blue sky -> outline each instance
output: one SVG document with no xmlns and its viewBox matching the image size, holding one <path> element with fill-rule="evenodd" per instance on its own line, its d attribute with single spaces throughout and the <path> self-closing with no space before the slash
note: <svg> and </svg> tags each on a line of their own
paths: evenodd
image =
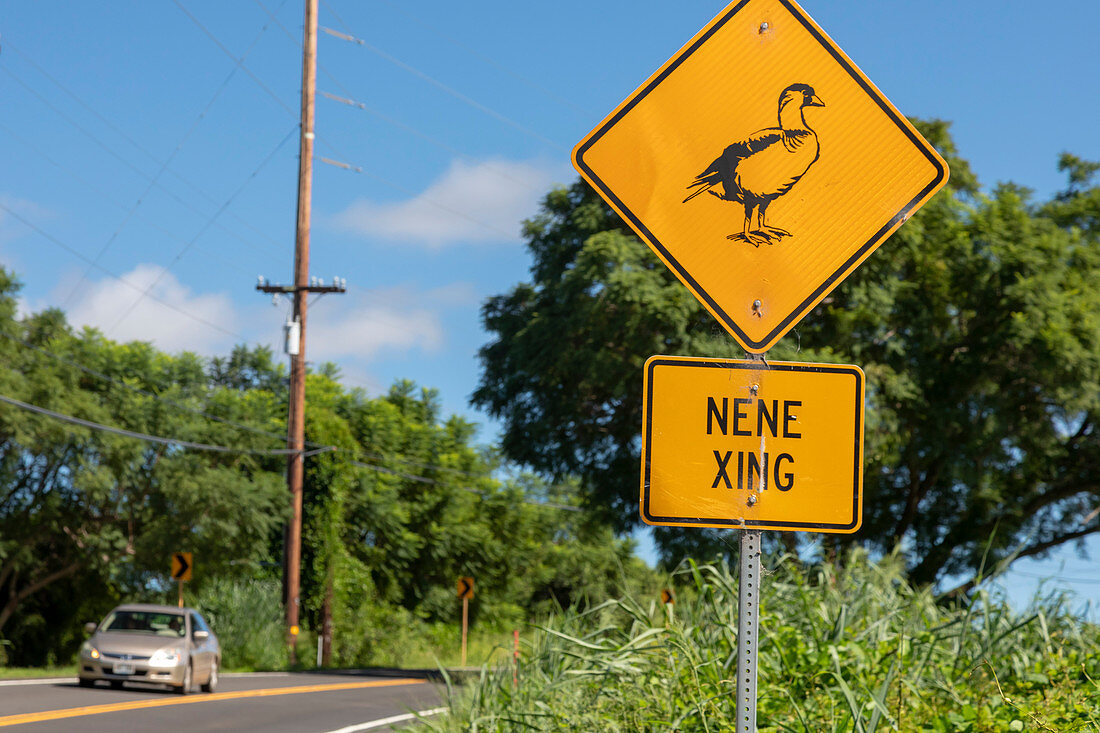
<svg viewBox="0 0 1100 733">
<path fill-rule="evenodd" d="M 151 340 L 166 350 L 219 354 L 241 341 L 277 346 L 286 312 L 253 290 L 258 274 L 282 283 L 290 279 L 294 233 L 302 9 L 300 0 L 119 0 L 108 3 L 0 0 L 0 261 L 24 281 L 24 308 L 64 307 L 73 323 L 95 325 L 113 338 Z M 551 185 L 573 181 L 568 152 L 596 123 L 724 6 L 714 1 L 560 0 L 554 3 L 324 0 L 320 33 L 312 273 L 347 278 L 349 294 L 322 298 L 310 309 L 309 358 L 338 362 L 348 381 L 376 393 L 400 377 L 440 389 L 444 408 L 482 424 L 482 440 L 491 441 L 497 427 L 466 403 L 478 379 L 477 349 L 487 341 L 478 318 L 481 302 L 525 279 L 530 263 L 518 231 Z M 1010 179 L 1048 197 L 1065 183 L 1055 164 L 1062 150 L 1100 160 L 1096 126 L 1100 105 L 1094 35 L 1100 24 L 1100 4 L 1083 0 L 967 0 L 807 0 L 804 7 L 905 115 L 952 120 L 955 140 L 985 186 Z M 1070 550 L 1045 563 L 1028 563 L 1011 581 L 1014 594 L 1030 592 L 1040 574 L 1088 580 L 1100 575 Z M 1100 585 L 1077 581 L 1072 587 L 1100 600 Z"/>
</svg>

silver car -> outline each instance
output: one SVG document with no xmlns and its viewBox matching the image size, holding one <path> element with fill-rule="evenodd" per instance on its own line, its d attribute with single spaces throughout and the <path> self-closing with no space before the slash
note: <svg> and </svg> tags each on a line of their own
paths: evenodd
<svg viewBox="0 0 1100 733">
<path fill-rule="evenodd" d="M 108 681 L 112 687 L 119 688 L 126 682 L 158 683 L 173 686 L 178 693 L 188 694 L 197 681 L 204 692 L 213 692 L 217 686 L 221 655 L 218 641 L 198 611 L 190 608 L 145 604 L 126 604 L 113 609 L 100 624 L 89 623 L 84 627 L 91 636 L 81 647 L 78 676 L 80 686 L 90 687 L 98 680 Z"/>
</svg>

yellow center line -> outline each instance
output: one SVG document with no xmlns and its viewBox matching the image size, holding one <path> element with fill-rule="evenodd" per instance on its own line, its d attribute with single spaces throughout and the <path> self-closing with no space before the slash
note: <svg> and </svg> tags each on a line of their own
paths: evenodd
<svg viewBox="0 0 1100 733">
<path fill-rule="evenodd" d="M 335 683 L 214 693 L 205 695 L 185 696 L 164 699 L 142 700 L 21 714 L 0 717 L 0 727 L 117 712 L 147 708 L 248 698 L 381 687 L 418 684 L 426 683 L 424 679 L 402 678 L 364 682 Z"/>
</svg>

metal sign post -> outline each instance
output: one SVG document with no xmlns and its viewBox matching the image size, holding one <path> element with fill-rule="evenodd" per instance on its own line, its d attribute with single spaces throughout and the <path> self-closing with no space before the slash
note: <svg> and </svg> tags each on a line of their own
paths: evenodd
<svg viewBox="0 0 1100 733">
<path fill-rule="evenodd" d="M 474 597 L 474 577 L 463 576 L 458 579 L 457 588 L 457 595 L 462 601 L 461 659 L 461 666 L 466 667 L 467 651 L 468 615 L 469 600 Z"/>
<path fill-rule="evenodd" d="M 756 733 L 757 671 L 758 626 L 759 614 L 761 558 L 761 530 L 743 530 L 740 539 L 740 564 L 738 618 L 738 639 L 736 689 L 736 733 Z"/>
</svg>

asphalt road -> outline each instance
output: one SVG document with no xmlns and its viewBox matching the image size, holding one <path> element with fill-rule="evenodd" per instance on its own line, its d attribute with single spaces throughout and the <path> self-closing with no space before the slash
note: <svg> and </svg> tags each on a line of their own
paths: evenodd
<svg viewBox="0 0 1100 733">
<path fill-rule="evenodd" d="M 183 697 L 164 688 L 148 685 L 128 685 L 120 691 L 108 687 L 80 688 L 74 680 L 0 682 L 0 728 L 33 733 L 151 731 L 177 731 L 184 733 L 211 731 L 263 731 L 267 733 L 324 733 L 396 730 L 415 725 L 415 721 L 386 719 L 441 707 L 439 686 L 427 679 L 366 673 L 346 674 L 282 674 L 222 675 L 216 694 L 193 693 Z"/>
</svg>

